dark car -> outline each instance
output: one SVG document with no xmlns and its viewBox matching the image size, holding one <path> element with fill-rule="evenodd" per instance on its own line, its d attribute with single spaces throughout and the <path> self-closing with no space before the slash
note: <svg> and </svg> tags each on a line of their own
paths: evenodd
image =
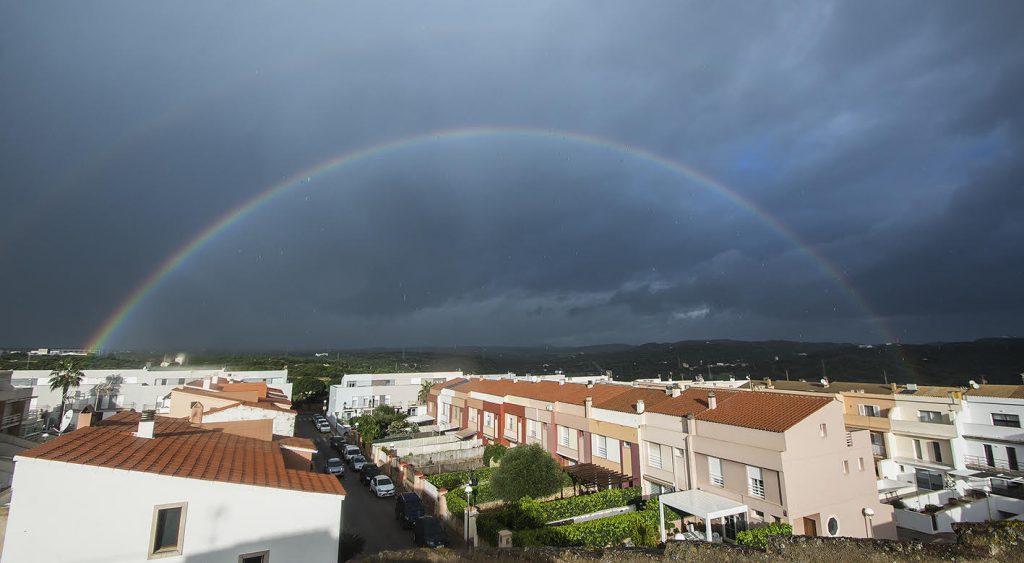
<svg viewBox="0 0 1024 563">
<path fill-rule="evenodd" d="M 379 467 L 374 464 L 366 463 L 360 471 L 360 481 L 365 485 L 369 485 L 369 484 L 373 477 L 381 474 Z"/>
<path fill-rule="evenodd" d="M 414 543 L 419 546 L 434 547 L 449 547 L 450 543 L 447 535 L 440 521 L 435 516 L 423 516 L 416 520 L 414 526 Z"/>
<path fill-rule="evenodd" d="M 347 443 L 344 437 L 338 436 L 334 436 L 330 438 L 330 444 L 333 449 L 339 453 L 343 453 Z"/>
<path fill-rule="evenodd" d="M 401 524 L 403 528 L 412 528 L 417 520 L 425 514 L 425 509 L 423 504 L 419 497 L 414 493 L 410 492 L 400 493 L 396 498 L 395 513 L 396 518 Z"/>
</svg>

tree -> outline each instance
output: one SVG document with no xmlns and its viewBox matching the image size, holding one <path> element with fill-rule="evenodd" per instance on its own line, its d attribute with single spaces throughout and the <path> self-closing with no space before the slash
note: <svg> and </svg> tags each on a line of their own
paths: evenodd
<svg viewBox="0 0 1024 563">
<path fill-rule="evenodd" d="M 517 501 L 525 497 L 535 498 L 546 497 L 560 490 L 562 483 L 561 469 L 556 461 L 542 448 L 536 444 L 528 444 L 509 449 L 502 458 L 500 466 L 494 471 L 489 480 L 493 495 L 508 502 Z"/>
<path fill-rule="evenodd" d="M 369 413 L 352 419 L 363 441 L 371 442 L 394 433 L 407 431 L 408 427 L 406 420 L 408 415 L 400 412 L 390 406 L 380 405 Z"/>
<path fill-rule="evenodd" d="M 297 401 L 311 397 L 325 392 L 327 388 L 325 383 L 321 380 L 315 377 L 299 377 L 294 379 L 292 391 L 293 395 L 293 400 Z"/>
<path fill-rule="evenodd" d="M 429 397 L 431 388 L 435 384 L 430 380 L 424 380 L 418 393 L 418 401 L 423 404 L 426 404 Z"/>
<path fill-rule="evenodd" d="M 96 385 L 92 388 L 91 392 L 95 397 L 95 401 L 94 408 L 99 409 L 100 397 L 105 396 L 116 396 L 120 390 L 120 387 L 123 382 L 123 377 L 119 375 L 110 375 L 105 378 L 104 382 Z"/>
<path fill-rule="evenodd" d="M 68 393 L 69 389 L 78 387 L 84 377 L 83 373 L 79 368 L 76 362 L 71 359 L 62 359 L 51 373 L 49 381 L 51 391 L 59 389 L 62 391 L 62 399 L 60 413 L 57 425 L 61 424 L 64 416 Z"/>
</svg>

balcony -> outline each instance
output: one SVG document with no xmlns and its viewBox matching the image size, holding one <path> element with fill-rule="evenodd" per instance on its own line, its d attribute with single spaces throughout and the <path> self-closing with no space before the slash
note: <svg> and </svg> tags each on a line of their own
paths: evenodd
<svg viewBox="0 0 1024 563">
<path fill-rule="evenodd" d="M 950 424 L 923 422 L 916 420 L 901 420 L 895 419 L 891 421 L 891 428 L 894 433 L 937 439 L 952 439 L 956 437 L 956 429 L 954 425 Z"/>
<path fill-rule="evenodd" d="M 1012 468 L 1007 460 L 999 459 L 992 459 L 990 464 L 987 458 L 980 456 L 976 456 L 964 455 L 965 466 L 970 470 L 987 472 L 993 472 L 1017 478 L 1024 478 L 1024 471 L 1021 472 L 1019 464 L 1013 464 L 1017 466 Z"/>
<path fill-rule="evenodd" d="M 22 421 L 22 415 L 19 413 L 5 416 L 0 421 L 0 430 L 3 430 L 20 425 Z"/>
<path fill-rule="evenodd" d="M 847 414 L 843 416 L 846 426 L 877 431 L 886 432 L 890 431 L 891 427 L 891 422 L 889 418 L 884 416 L 866 416 L 858 414 Z"/>
<path fill-rule="evenodd" d="M 886 458 L 886 450 L 884 445 L 872 444 L 872 451 L 874 456 L 880 458 Z"/>
<path fill-rule="evenodd" d="M 1024 432 L 1021 428 L 997 426 L 989 424 L 963 423 L 963 434 L 965 438 L 971 438 L 1024 444 Z"/>
</svg>

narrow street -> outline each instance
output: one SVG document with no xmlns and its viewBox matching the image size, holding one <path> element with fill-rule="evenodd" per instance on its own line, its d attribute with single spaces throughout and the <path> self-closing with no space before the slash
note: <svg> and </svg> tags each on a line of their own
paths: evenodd
<svg viewBox="0 0 1024 563">
<path fill-rule="evenodd" d="M 378 498 L 370 492 L 369 487 L 359 482 L 359 473 L 353 472 L 346 464 L 346 472 L 342 482 L 347 494 L 344 503 L 343 532 L 359 534 L 366 540 L 364 551 L 359 555 L 366 556 L 385 550 L 409 549 L 414 547 L 412 531 L 401 528 L 394 515 L 395 498 Z M 315 469 L 322 471 L 324 462 L 331 457 L 341 457 L 329 444 L 330 434 L 320 434 L 312 425 L 311 415 L 303 413 L 299 415 L 296 425 L 296 435 L 313 439 L 319 452 L 314 456 Z"/>
</svg>

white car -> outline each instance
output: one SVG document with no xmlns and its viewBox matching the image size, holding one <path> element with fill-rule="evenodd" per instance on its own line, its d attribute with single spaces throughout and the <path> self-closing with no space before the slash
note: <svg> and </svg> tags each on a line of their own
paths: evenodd
<svg viewBox="0 0 1024 563">
<path fill-rule="evenodd" d="M 354 471 L 360 471 L 364 465 L 366 465 L 368 462 L 364 456 L 360 455 L 355 455 L 350 458 L 350 464 Z"/>
<path fill-rule="evenodd" d="M 358 446 L 352 445 L 347 445 L 343 451 L 343 460 L 348 461 L 353 457 L 361 454 L 360 450 Z"/>
<path fill-rule="evenodd" d="M 376 475 L 371 481 L 370 486 L 370 490 L 379 498 L 387 497 L 395 495 L 395 487 L 390 478 L 384 475 Z"/>
</svg>

